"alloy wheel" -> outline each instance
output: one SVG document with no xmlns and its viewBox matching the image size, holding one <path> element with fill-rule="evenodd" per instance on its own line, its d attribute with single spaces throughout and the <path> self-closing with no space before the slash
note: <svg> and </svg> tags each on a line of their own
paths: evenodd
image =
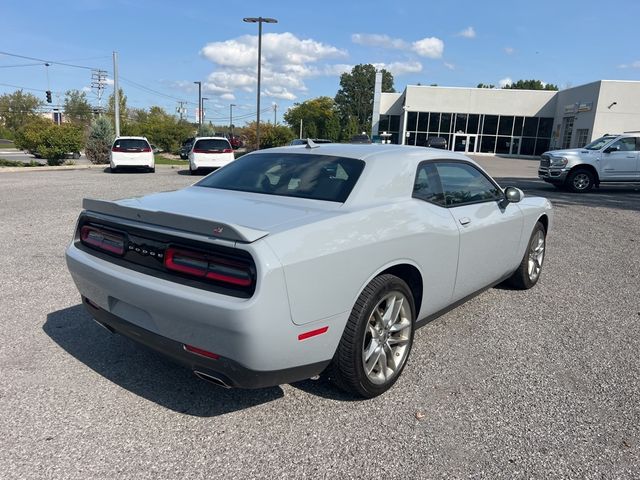
<svg viewBox="0 0 640 480">
<path fill-rule="evenodd" d="M 536 281 L 540 274 L 544 257 L 545 249 L 545 239 L 543 231 L 538 230 L 531 240 L 529 248 L 529 255 L 527 269 L 529 278 L 532 282 Z"/>
</svg>

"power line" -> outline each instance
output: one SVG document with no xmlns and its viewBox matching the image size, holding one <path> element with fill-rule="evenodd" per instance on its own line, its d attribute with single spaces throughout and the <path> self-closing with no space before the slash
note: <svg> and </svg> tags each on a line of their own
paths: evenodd
<svg viewBox="0 0 640 480">
<path fill-rule="evenodd" d="M 41 92 L 46 92 L 47 90 L 38 89 L 21 86 L 15 85 L 10 84 L 0 83 L 0 86 L 4 86 L 9 87 L 16 88 L 20 90 L 25 90 Z M 61 94 L 65 92 L 56 91 L 52 93 Z"/>
<path fill-rule="evenodd" d="M 2 51 L 0 51 L 0 54 L 23 59 L 35 61 L 39 62 L 65 66 L 69 67 L 85 69 L 91 70 L 96 69 L 93 67 L 66 63 L 48 60 L 32 57 L 21 55 L 11 53 Z"/>
<path fill-rule="evenodd" d="M 180 102 L 180 101 L 194 105 L 197 105 L 197 103 L 193 102 L 177 97 L 163 93 L 146 86 L 133 81 L 126 78 L 120 75 L 120 79 L 124 81 L 124 82 L 142 90 L 167 98 Z"/>
</svg>

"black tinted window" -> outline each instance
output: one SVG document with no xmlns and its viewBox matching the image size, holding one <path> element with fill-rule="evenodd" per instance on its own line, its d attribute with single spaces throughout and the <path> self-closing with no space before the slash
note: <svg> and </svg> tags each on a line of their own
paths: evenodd
<svg viewBox="0 0 640 480">
<path fill-rule="evenodd" d="M 231 190 L 341 202 L 345 202 L 364 168 L 364 162 L 356 159 L 310 154 L 257 153 L 244 156 L 223 168 L 215 172 L 196 184 L 198 186 Z"/>
<path fill-rule="evenodd" d="M 433 163 L 426 163 L 419 166 L 414 184 L 413 197 L 433 203 L 443 206 L 445 206 L 445 202 L 444 197 L 436 169 Z"/>
<path fill-rule="evenodd" d="M 211 151 L 220 151 L 226 149 L 232 149 L 227 139 L 200 139 L 202 140 L 197 140 L 194 146 L 194 150 Z"/>
<path fill-rule="evenodd" d="M 142 139 L 117 139 L 114 143 L 113 147 L 126 151 L 138 151 L 150 148 L 148 142 Z"/>
<path fill-rule="evenodd" d="M 500 189 L 472 165 L 465 163 L 437 163 L 436 166 L 444 194 L 447 206 L 453 206 L 462 204 L 494 200 L 502 197 L 502 193 Z"/>
</svg>

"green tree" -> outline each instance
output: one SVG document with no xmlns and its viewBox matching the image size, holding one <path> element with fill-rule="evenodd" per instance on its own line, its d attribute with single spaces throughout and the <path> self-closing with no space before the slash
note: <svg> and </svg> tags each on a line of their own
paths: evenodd
<svg viewBox="0 0 640 480">
<path fill-rule="evenodd" d="M 126 124 L 128 119 L 127 98 L 122 89 L 120 87 L 119 92 L 119 105 L 120 110 L 119 112 L 121 130 Z M 108 101 L 107 114 L 110 119 L 115 123 L 115 96 L 113 93 L 109 96 Z"/>
<path fill-rule="evenodd" d="M 42 105 L 42 101 L 30 93 L 24 94 L 22 90 L 18 90 L 13 93 L 0 95 L 0 122 L 2 126 L 14 134 L 31 120 L 37 116 L 36 109 Z"/>
<path fill-rule="evenodd" d="M 79 125 L 84 127 L 89 125 L 93 117 L 93 110 L 87 99 L 86 93 L 78 90 L 70 90 L 66 92 L 64 104 L 64 113 L 66 120 L 74 124 Z"/>
<path fill-rule="evenodd" d="M 35 116 L 28 119 L 27 123 L 20 127 L 15 134 L 15 145 L 17 148 L 31 152 L 32 154 L 36 154 L 40 145 L 44 144 L 44 134 L 53 123 L 50 119 L 38 116 Z"/>
<path fill-rule="evenodd" d="M 282 125 L 274 125 L 271 123 L 264 123 L 260 122 L 260 145 L 261 149 L 288 145 L 295 137 L 295 136 L 289 127 Z M 245 126 L 242 130 L 242 133 L 245 138 L 245 145 L 248 150 L 255 150 L 257 142 L 256 141 L 256 122 L 254 121 Z"/>
<path fill-rule="evenodd" d="M 546 90 L 555 91 L 559 90 L 558 86 L 553 84 L 547 83 L 546 84 L 539 80 L 535 80 L 519 80 L 503 87 L 505 89 L 511 89 L 534 90 Z"/>
<path fill-rule="evenodd" d="M 495 88 L 495 85 L 493 84 L 489 84 L 479 83 L 476 88 L 491 89 Z"/>
<path fill-rule="evenodd" d="M 132 109 L 129 113 L 129 117 L 128 121 L 121 130 L 123 135 L 128 135 L 145 136 L 153 144 L 168 152 L 177 153 L 183 140 L 193 135 L 194 131 L 194 127 L 188 122 L 184 120 L 178 120 L 163 109 L 157 106 L 153 106 L 148 111 L 141 109 Z M 207 130 L 202 132 L 204 136 L 213 134 L 213 126 L 203 125 Z M 207 133 L 210 129 L 211 133 Z"/>
<path fill-rule="evenodd" d="M 372 113 L 376 70 L 374 66 L 370 64 L 360 64 L 353 67 L 350 73 L 343 73 L 340 78 L 340 88 L 335 97 L 335 101 L 340 117 L 342 126 L 345 127 L 352 117 L 357 123 L 357 130 L 369 132 L 371 128 Z M 394 92 L 393 81 L 393 77 L 391 73 L 383 69 L 382 72 L 382 92 Z"/>
<path fill-rule="evenodd" d="M 105 117 L 98 117 L 91 125 L 87 139 L 85 153 L 88 159 L 95 164 L 105 164 L 109 163 L 110 153 L 111 147 L 113 143 L 115 135 L 111 122 Z"/>
<path fill-rule="evenodd" d="M 38 146 L 37 151 L 40 156 L 46 159 L 49 165 L 58 165 L 62 164 L 68 153 L 79 152 L 83 147 L 83 133 L 82 128 L 72 124 L 63 124 L 59 125 L 51 124 L 42 134 L 42 143 Z"/>
<path fill-rule="evenodd" d="M 325 96 L 308 100 L 304 102 L 294 104 L 284 115 L 284 119 L 294 132 L 299 131 L 300 121 L 302 121 L 303 129 L 303 136 L 309 138 L 326 138 L 335 141 L 339 140 L 340 134 L 340 127 L 338 114 L 334 100 Z"/>
</svg>

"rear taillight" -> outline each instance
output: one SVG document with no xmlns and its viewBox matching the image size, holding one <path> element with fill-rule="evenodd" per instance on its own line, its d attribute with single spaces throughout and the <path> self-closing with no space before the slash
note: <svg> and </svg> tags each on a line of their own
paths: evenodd
<svg viewBox="0 0 640 480">
<path fill-rule="evenodd" d="M 148 148 L 144 148 L 139 151 L 143 152 L 150 152 L 152 151 L 151 148 L 147 147 Z"/>
<path fill-rule="evenodd" d="M 123 255 L 125 250 L 125 240 L 123 235 L 118 233 L 106 230 L 101 228 L 86 225 L 81 228 L 80 236 L 82 243 L 96 249 L 111 253 L 118 255 Z"/>
<path fill-rule="evenodd" d="M 232 153 L 233 151 L 232 149 L 212 150 L 195 149 L 194 148 L 193 153 L 207 153 L 211 154 L 224 153 Z"/>
<path fill-rule="evenodd" d="M 253 282 L 253 278 L 250 267 L 243 263 L 214 255 L 170 247 L 165 252 L 164 265 L 167 269 L 185 274 L 191 276 L 240 287 L 247 287 L 251 286 Z"/>
<path fill-rule="evenodd" d="M 231 149 L 225 149 L 224 148 L 223 153 L 233 153 L 233 150 Z"/>
<path fill-rule="evenodd" d="M 113 146 L 115 147 L 112 147 L 111 151 L 114 152 L 121 152 L 126 151 L 122 148 L 118 147 Z"/>
<path fill-rule="evenodd" d="M 209 151 L 208 150 L 198 149 L 193 149 L 193 153 L 209 153 Z"/>
</svg>

